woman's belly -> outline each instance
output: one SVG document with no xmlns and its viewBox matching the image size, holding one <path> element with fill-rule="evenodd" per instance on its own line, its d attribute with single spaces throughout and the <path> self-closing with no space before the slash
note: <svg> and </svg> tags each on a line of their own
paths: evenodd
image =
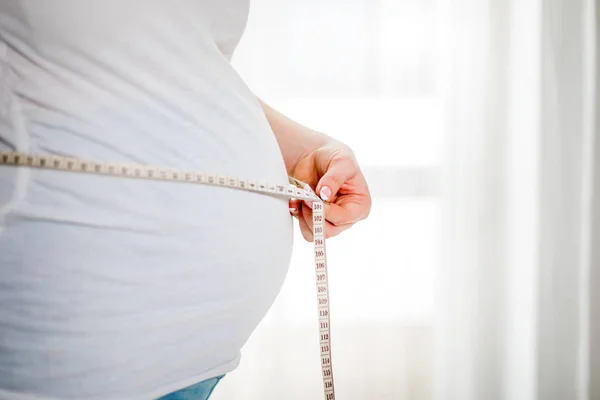
<svg viewBox="0 0 600 400">
<path fill-rule="evenodd" d="M 0 232 L 0 389 L 65 398 L 133 398 L 134 394 L 173 390 L 230 370 L 236 364 L 239 351 L 272 304 L 285 278 L 291 254 L 292 224 L 286 200 L 230 189 L 169 182 L 158 182 L 40 170 L 20 170 L 0 167 Z M 150 145 L 143 135 L 128 134 L 126 142 L 94 136 L 68 137 L 64 131 L 55 131 L 66 138 L 61 142 L 44 133 L 40 123 L 17 149 L 45 153 L 60 153 L 98 160 L 128 161 L 198 170 L 273 182 L 286 182 L 286 175 L 276 147 L 268 141 L 254 145 L 248 138 L 232 149 L 217 137 L 203 137 L 204 132 L 164 133 L 166 146 Z"/>
<path fill-rule="evenodd" d="M 27 193 L 4 218 L 3 231 L 0 235 L 0 304 L 0 388 L 62 398 L 133 398 L 131 393 L 145 393 L 190 379 L 209 378 L 201 374 L 236 362 L 240 349 L 274 301 L 286 274 L 291 251 L 292 233 L 290 217 L 284 200 L 229 189 L 78 175 L 49 171 L 32 171 Z M 54 203 L 52 193 L 63 192 L 51 176 L 75 189 L 62 193 L 66 199 L 63 204 Z M 48 201 L 42 205 L 44 194 Z"/>
<path fill-rule="evenodd" d="M 0 167 L 0 388 L 62 398 L 129 398 L 167 388 L 174 390 L 224 372 L 218 368 L 235 365 L 241 347 L 271 305 L 283 282 L 291 255 L 292 223 L 286 200 L 223 188 L 46 171 Z M 209 172 L 277 183 L 288 182 L 278 145 L 254 96 L 219 53 L 208 44 L 196 54 L 172 52 L 144 52 L 145 41 L 137 48 L 122 46 L 116 38 L 107 60 L 94 60 L 106 53 L 88 43 L 97 53 L 83 54 L 76 47 L 47 48 L 49 56 L 20 47 L 19 41 L 3 49 L 7 68 L 0 89 L 0 149 L 49 154 L 62 154 L 100 161 L 131 162 Z"/>
</svg>

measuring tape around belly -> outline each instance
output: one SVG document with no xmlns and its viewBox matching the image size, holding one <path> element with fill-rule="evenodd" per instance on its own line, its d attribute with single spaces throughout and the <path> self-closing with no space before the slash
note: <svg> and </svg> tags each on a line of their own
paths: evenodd
<svg viewBox="0 0 600 400">
<path fill-rule="evenodd" d="M 46 155 L 37 155 L 15 152 L 0 152 L 0 165 L 15 166 L 38 168 L 132 178 L 170 181 L 226 187 L 284 198 L 305 200 L 313 202 L 313 222 L 314 248 L 318 310 L 319 337 L 321 365 L 325 397 L 326 400 L 335 400 L 332 366 L 328 280 L 325 244 L 325 226 L 324 205 L 321 199 L 311 190 L 305 190 L 302 182 L 292 178 L 288 184 L 276 184 L 242 179 L 234 177 L 217 175 L 201 172 L 132 164 L 97 162 L 62 156 Z"/>
</svg>

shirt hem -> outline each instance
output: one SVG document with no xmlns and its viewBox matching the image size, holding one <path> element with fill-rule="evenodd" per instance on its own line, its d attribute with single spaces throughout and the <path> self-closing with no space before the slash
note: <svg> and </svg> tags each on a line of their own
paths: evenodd
<svg viewBox="0 0 600 400">
<path fill-rule="evenodd" d="M 156 399 L 161 397 L 201 382 L 205 380 L 217 377 L 233 371 L 239 365 L 241 357 L 237 356 L 236 358 L 229 362 L 216 368 L 210 369 L 204 372 L 168 385 L 164 385 L 157 389 L 142 393 L 113 395 L 109 397 L 104 396 L 98 397 L 85 397 L 89 400 L 97 399 L 110 400 L 121 400 L 125 398 L 129 400 L 141 400 Z M 60 398 L 16 392 L 0 389 L 0 400 L 61 400 Z"/>
</svg>

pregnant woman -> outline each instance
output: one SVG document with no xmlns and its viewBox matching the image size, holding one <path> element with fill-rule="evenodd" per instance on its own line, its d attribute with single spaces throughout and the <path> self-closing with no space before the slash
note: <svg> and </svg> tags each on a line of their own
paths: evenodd
<svg viewBox="0 0 600 400">
<path fill-rule="evenodd" d="M 312 240 L 310 204 L 224 188 L 14 167 L 0 166 L 0 399 L 205 399 L 210 395 L 219 378 L 237 367 L 242 347 L 274 301 L 286 274 L 292 247 L 292 215 L 298 218 L 304 239 Z M 230 65 L 230 58 L 244 30 L 250 2 L 243 0 L 0 0 L 0 150 L 47 155 L 63 155 L 98 161 L 135 163 L 202 171 L 286 184 L 288 174 L 306 182 L 326 201 L 327 237 L 335 236 L 368 215 L 371 201 L 366 182 L 348 146 L 296 123 L 259 101 Z"/>
</svg>

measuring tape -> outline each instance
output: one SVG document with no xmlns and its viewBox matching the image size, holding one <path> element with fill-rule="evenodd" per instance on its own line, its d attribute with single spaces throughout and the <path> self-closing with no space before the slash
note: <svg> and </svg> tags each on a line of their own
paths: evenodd
<svg viewBox="0 0 600 400">
<path fill-rule="evenodd" d="M 17 166 L 123 177 L 131 178 L 181 182 L 226 187 L 264 194 L 284 198 L 312 201 L 315 266 L 318 307 L 318 320 L 319 324 L 321 365 L 325 396 L 325 400 L 335 400 L 331 355 L 331 342 L 328 280 L 325 241 L 325 227 L 324 204 L 320 198 L 311 190 L 304 189 L 305 183 L 290 177 L 290 183 L 285 185 L 254 181 L 200 172 L 132 164 L 97 162 L 68 157 L 51 155 L 37 155 L 15 152 L 0 152 L 0 165 Z"/>
</svg>

